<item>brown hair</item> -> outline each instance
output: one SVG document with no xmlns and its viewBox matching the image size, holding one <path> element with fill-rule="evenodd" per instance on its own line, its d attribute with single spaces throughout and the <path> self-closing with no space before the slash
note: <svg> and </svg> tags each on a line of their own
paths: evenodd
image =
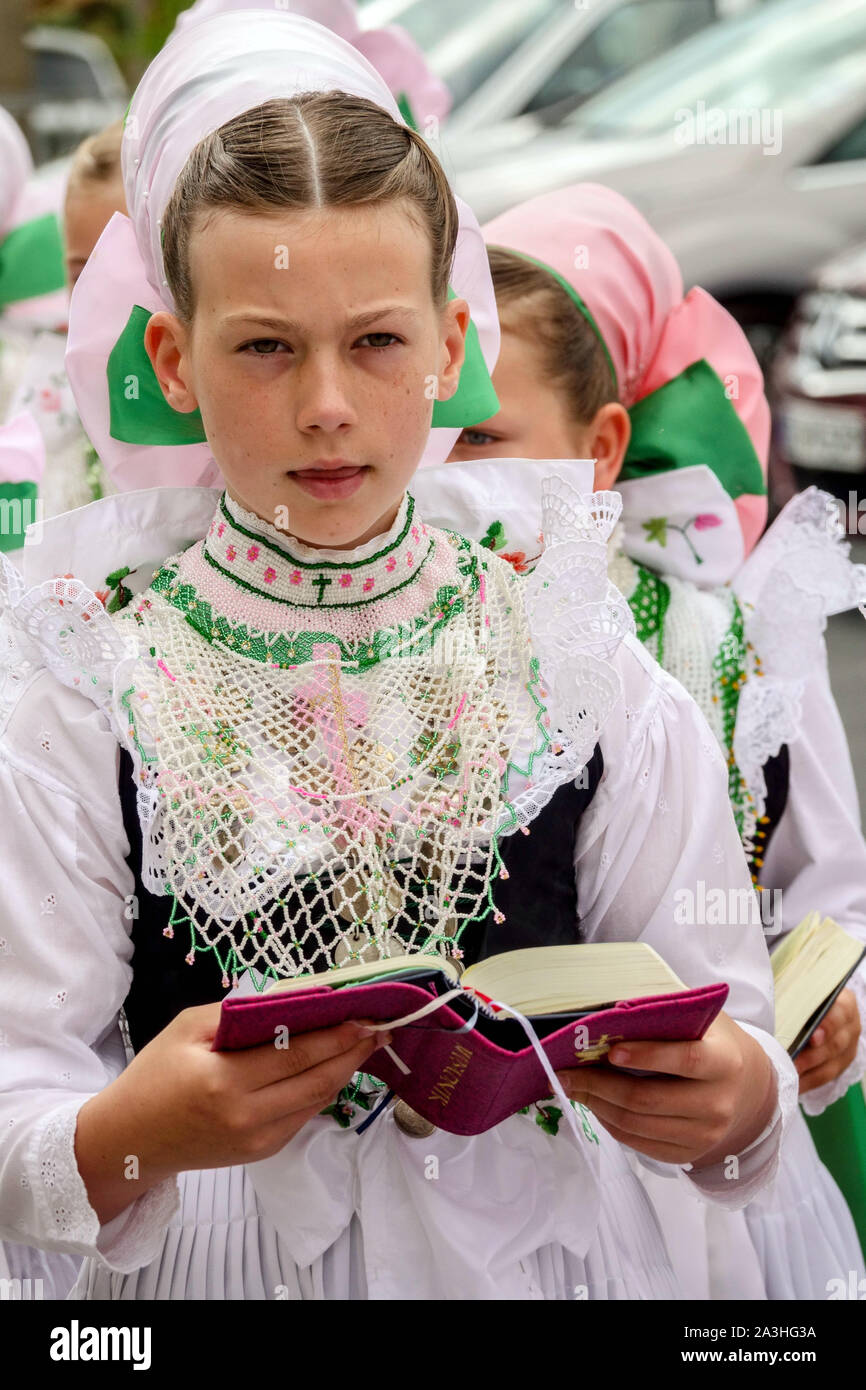
<svg viewBox="0 0 866 1390">
<path fill-rule="evenodd" d="M 602 405 L 619 400 L 604 349 L 589 321 L 561 285 L 542 268 L 508 249 L 492 246 L 487 251 L 502 326 L 524 337 L 531 337 L 540 355 L 543 373 L 564 395 L 569 402 L 574 420 L 582 425 L 590 423 Z"/>
<path fill-rule="evenodd" d="M 116 181 L 121 182 L 121 147 L 123 132 L 123 121 L 118 121 L 84 140 L 76 150 L 70 170 L 66 192 L 81 192 L 81 184 L 90 183 L 106 184 Z"/>
<path fill-rule="evenodd" d="M 162 221 L 163 257 L 166 278 L 180 319 L 190 323 L 196 306 L 189 268 L 190 235 L 197 214 L 220 207 L 270 213 L 288 207 L 307 208 L 372 204 L 399 199 L 407 200 L 429 233 L 432 247 L 432 293 L 437 308 L 445 304 L 458 226 L 457 206 L 442 167 L 423 139 L 371 101 L 338 91 L 272 99 L 232 119 L 201 141 L 192 152 L 177 181 Z"/>
</svg>

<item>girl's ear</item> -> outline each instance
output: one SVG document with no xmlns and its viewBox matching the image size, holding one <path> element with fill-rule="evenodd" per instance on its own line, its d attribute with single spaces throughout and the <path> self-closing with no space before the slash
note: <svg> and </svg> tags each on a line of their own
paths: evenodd
<svg viewBox="0 0 866 1390">
<path fill-rule="evenodd" d="M 594 487 L 600 491 L 614 488 L 622 467 L 629 443 L 631 430 L 629 416 L 625 408 L 616 401 L 603 406 L 596 414 L 589 428 L 590 443 L 589 454 L 595 461 Z"/>
<path fill-rule="evenodd" d="M 198 401 L 192 389 L 188 355 L 189 339 L 188 330 L 176 316 L 166 311 L 158 311 L 152 315 L 147 324 L 144 336 L 144 345 L 165 399 L 172 408 L 181 413 L 190 413 L 198 407 Z"/>
<path fill-rule="evenodd" d="M 470 310 L 466 299 L 456 298 L 449 300 L 442 312 L 440 323 L 440 370 L 438 376 L 437 399 L 448 400 L 456 393 L 465 356 L 465 341 L 470 319 Z"/>
</svg>

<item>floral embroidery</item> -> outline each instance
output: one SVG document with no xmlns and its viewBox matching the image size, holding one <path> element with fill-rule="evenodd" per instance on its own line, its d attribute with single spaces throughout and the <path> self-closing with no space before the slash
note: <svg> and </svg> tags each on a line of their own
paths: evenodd
<svg viewBox="0 0 866 1390">
<path fill-rule="evenodd" d="M 247 551 L 247 560 L 253 561 L 257 558 L 260 552 L 260 548 L 256 545 L 251 545 Z"/>
<path fill-rule="evenodd" d="M 270 566 L 265 569 L 264 576 L 264 582 L 271 585 L 276 578 L 276 571 Z M 296 571 L 294 572 L 298 575 L 297 580 L 293 574 L 290 581 L 293 583 L 300 583 L 300 574 Z"/>
<path fill-rule="evenodd" d="M 696 563 L 703 564 L 703 558 L 696 550 L 688 534 L 689 527 L 699 531 L 713 529 L 723 524 L 722 519 L 713 513 L 701 513 L 693 517 L 682 526 L 663 516 L 651 518 L 641 524 L 648 542 L 657 543 L 663 548 L 667 547 L 668 531 L 675 531 L 682 535 L 688 546 Z"/>
<path fill-rule="evenodd" d="M 237 556 L 237 552 L 235 547 L 232 545 L 228 545 L 226 552 L 226 557 L 231 563 L 235 560 Z"/>
<path fill-rule="evenodd" d="M 523 574 L 527 572 L 529 567 L 526 558 L 525 552 L 520 551 L 516 552 L 500 552 L 500 558 L 511 564 L 518 574 Z"/>
<path fill-rule="evenodd" d="M 127 565 L 119 568 L 108 575 L 104 581 L 108 591 L 104 603 L 107 613 L 114 613 L 120 611 L 128 604 L 132 597 L 132 591 L 123 584 L 123 580 L 136 571 L 131 570 Z"/>
<path fill-rule="evenodd" d="M 504 528 L 501 522 L 495 520 L 489 527 L 480 543 L 485 548 L 496 551 L 506 544 L 506 537 Z"/>
<path fill-rule="evenodd" d="M 386 568 L 388 572 L 392 572 L 396 567 L 396 558 L 391 554 L 386 561 Z"/>
<path fill-rule="evenodd" d="M 343 573 L 339 578 L 340 585 L 344 588 L 349 587 L 352 583 L 352 575 L 348 573 Z"/>
<path fill-rule="evenodd" d="M 223 535 L 225 530 L 225 523 L 221 522 L 217 528 L 217 535 L 220 539 Z"/>
<path fill-rule="evenodd" d="M 412 552 L 407 552 L 407 564 L 410 568 L 414 562 L 414 557 Z"/>
<path fill-rule="evenodd" d="M 375 582 L 374 576 L 370 575 L 364 581 L 363 588 L 363 592 L 369 592 L 373 589 Z"/>
</svg>

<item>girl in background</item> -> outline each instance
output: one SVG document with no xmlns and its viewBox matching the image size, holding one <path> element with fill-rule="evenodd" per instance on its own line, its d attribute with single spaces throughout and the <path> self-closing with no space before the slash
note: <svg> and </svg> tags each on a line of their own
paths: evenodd
<svg viewBox="0 0 866 1390">
<path fill-rule="evenodd" d="M 866 941 L 866 858 L 848 749 L 829 685 L 823 635 L 826 616 L 863 601 L 866 576 L 848 562 L 832 501 L 814 490 L 794 500 L 751 556 L 766 515 L 764 474 L 770 418 L 756 361 L 736 323 L 707 293 L 695 288 L 685 297 L 676 261 L 639 213 L 616 192 L 593 185 L 580 185 L 523 204 L 485 227 L 504 338 L 494 378 L 501 409 L 492 418 L 463 432 L 451 459 L 595 459 L 593 487 L 622 494 L 624 524 L 614 538 L 608 572 L 629 600 L 640 640 L 697 700 L 726 757 L 730 797 L 756 889 L 781 890 L 775 920 L 767 911 L 772 894 L 760 893 L 767 935 L 778 939 L 815 907 Z M 758 1265 L 751 1287 L 769 1297 L 825 1297 L 827 1279 L 862 1263 L 848 1212 L 801 1122 L 794 1125 L 775 1192 L 745 1210 Z M 422 477 L 418 492 L 430 515 L 467 530 L 526 570 L 539 553 L 538 512 L 529 499 L 551 463 L 464 464 L 462 482 L 440 470 Z M 866 1059 L 860 1012 L 866 1004 L 866 967 L 859 968 L 797 1061 L 803 1108 L 817 1115 L 861 1079 Z M 742 1248 L 698 1269 L 694 1259 L 732 1240 L 737 1223 L 698 1211 L 715 1230 L 700 1244 L 682 1219 L 680 1195 L 667 1183 L 651 1183 L 690 1288 L 704 1287 L 706 1297 L 744 1289 Z M 862 1096 L 858 1086 L 844 1104 L 862 1134 Z"/>
</svg>

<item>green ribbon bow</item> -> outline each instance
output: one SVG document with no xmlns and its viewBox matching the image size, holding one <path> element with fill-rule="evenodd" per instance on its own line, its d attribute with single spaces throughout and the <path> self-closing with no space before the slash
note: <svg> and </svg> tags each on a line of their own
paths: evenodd
<svg viewBox="0 0 866 1390">
<path fill-rule="evenodd" d="M 205 442 L 206 437 L 200 411 L 185 413 L 175 411 L 165 399 L 144 346 L 144 332 L 152 312 L 136 304 L 109 357 L 107 367 L 110 409 L 110 436 L 120 441 L 141 445 L 185 445 Z M 457 391 L 450 400 L 433 402 L 432 427 L 464 427 L 479 423 L 497 412 L 499 405 L 484 358 L 475 324 L 470 320 L 466 338 L 466 354 Z M 456 298 L 455 292 L 449 286 L 449 298 Z"/>
<path fill-rule="evenodd" d="M 64 287 L 66 283 L 64 252 L 59 222 L 55 214 L 50 213 L 24 223 L 10 231 L 0 245 L 0 308 L 47 294 Z"/>
</svg>

